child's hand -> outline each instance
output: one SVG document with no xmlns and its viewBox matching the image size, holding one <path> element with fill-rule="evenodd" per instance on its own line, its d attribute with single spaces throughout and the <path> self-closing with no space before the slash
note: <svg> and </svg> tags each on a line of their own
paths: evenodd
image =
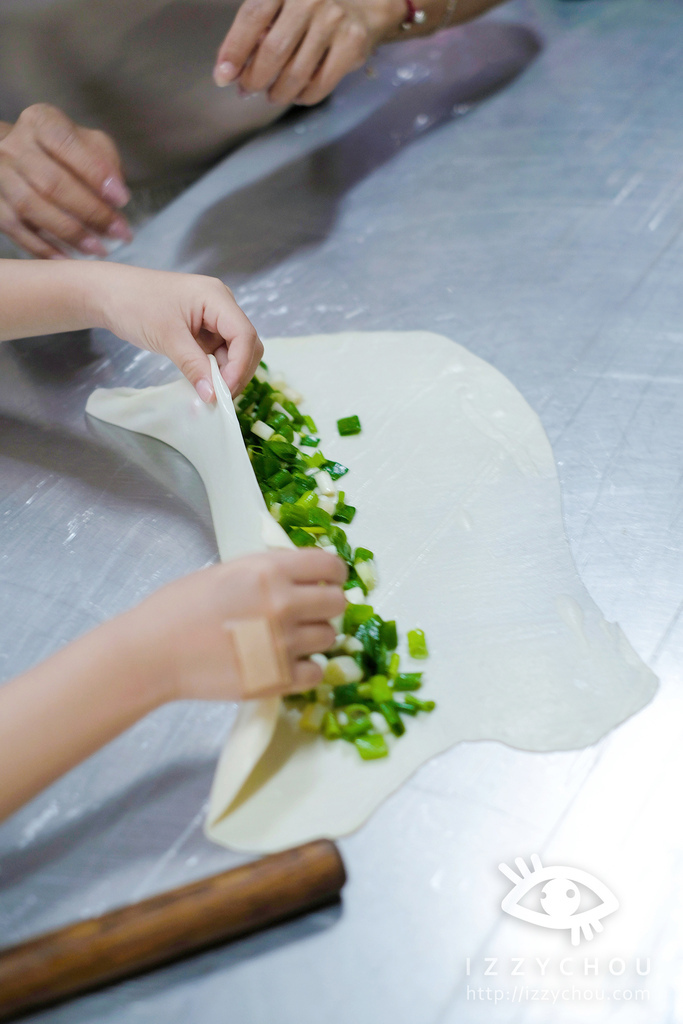
<svg viewBox="0 0 683 1024">
<path fill-rule="evenodd" d="M 137 637 L 142 660 L 159 659 L 157 674 L 161 701 L 176 699 L 236 700 L 302 691 L 315 687 L 322 677 L 321 668 L 308 659 L 308 655 L 330 649 L 336 633 L 328 621 L 343 612 L 347 603 L 342 588 L 347 569 L 340 559 L 321 550 L 308 548 L 253 555 L 200 571 L 164 587 L 124 616 Z M 255 620 L 263 624 L 266 638 L 273 636 L 284 672 L 280 679 L 245 678 L 245 660 L 237 656 L 232 632 L 243 623 L 253 624 Z M 258 648 L 252 652 L 257 663 L 269 653 Z"/>
<path fill-rule="evenodd" d="M 204 276 L 157 271 L 109 263 L 80 265 L 80 269 L 96 279 L 95 296 L 88 299 L 99 303 L 99 321 L 118 336 L 141 348 L 165 355 L 173 361 L 193 385 L 204 402 L 211 402 L 215 398 L 207 353 L 214 353 L 223 378 L 235 397 L 252 377 L 263 354 L 263 347 L 253 326 L 237 304 L 229 288 L 217 279 Z"/>
</svg>

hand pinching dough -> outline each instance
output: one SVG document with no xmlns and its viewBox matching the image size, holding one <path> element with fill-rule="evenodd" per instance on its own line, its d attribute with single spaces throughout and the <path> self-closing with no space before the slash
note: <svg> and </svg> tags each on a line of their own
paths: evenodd
<svg viewBox="0 0 683 1024">
<path fill-rule="evenodd" d="M 494 739 L 528 750 L 545 751 L 585 747 L 645 705 L 655 693 L 656 679 L 636 655 L 618 626 L 605 621 L 576 574 L 563 529 L 559 487 L 552 451 L 538 418 L 510 382 L 488 364 L 447 339 L 427 332 L 380 333 L 272 340 L 266 346 L 268 365 L 283 371 L 290 384 L 304 394 L 318 426 L 326 456 L 349 466 L 347 497 L 359 508 L 350 535 L 375 552 L 381 580 L 372 600 L 380 615 L 428 632 L 431 657 L 425 664 L 425 696 L 438 702 L 433 714 L 416 719 L 384 760 L 361 761 L 352 745 L 302 733 L 277 699 L 244 704 L 217 768 L 207 823 L 208 836 L 238 850 L 271 851 L 321 836 L 338 837 L 358 827 L 375 808 L 425 761 L 461 740 Z M 87 411 L 103 420 L 155 437 L 177 448 L 196 466 L 208 491 L 221 557 L 231 557 L 283 542 L 283 533 L 267 513 L 244 452 L 229 394 L 214 366 L 217 405 L 202 406 L 185 380 L 157 388 L 94 393 Z M 350 411 L 361 416 L 363 434 L 338 438 L 335 421 Z"/>
</svg>

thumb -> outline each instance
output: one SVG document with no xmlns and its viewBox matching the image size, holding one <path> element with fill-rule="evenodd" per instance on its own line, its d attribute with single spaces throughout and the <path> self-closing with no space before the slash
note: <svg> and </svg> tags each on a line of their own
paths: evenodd
<svg viewBox="0 0 683 1024">
<path fill-rule="evenodd" d="M 212 381 L 211 367 L 208 355 L 201 348 L 189 330 L 166 347 L 166 353 L 193 386 L 201 400 L 206 403 L 211 403 L 216 399 Z"/>
</svg>

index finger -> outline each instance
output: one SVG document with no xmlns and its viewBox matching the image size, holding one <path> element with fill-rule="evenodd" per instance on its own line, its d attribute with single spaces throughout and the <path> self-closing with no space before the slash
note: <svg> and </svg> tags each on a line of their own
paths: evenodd
<svg viewBox="0 0 683 1024">
<path fill-rule="evenodd" d="M 224 299 L 224 304 L 216 317 L 214 325 L 207 309 L 205 313 L 205 322 L 225 341 L 226 353 L 220 357 L 216 354 L 222 376 L 234 397 L 244 388 L 255 372 L 263 353 L 263 346 L 254 327 L 226 289 Z"/>
<path fill-rule="evenodd" d="M 233 23 L 218 52 L 214 69 L 214 80 L 217 85 L 222 87 L 227 85 L 238 77 L 247 61 L 257 45 L 262 34 L 267 31 L 283 5 L 282 0 L 246 0 L 239 9 Z"/>
<path fill-rule="evenodd" d="M 347 579 L 347 566 L 339 557 L 317 548 L 308 547 L 295 550 L 279 549 L 270 553 L 281 559 L 285 568 L 291 575 L 294 582 L 302 584 L 329 583 L 340 587 Z"/>
</svg>

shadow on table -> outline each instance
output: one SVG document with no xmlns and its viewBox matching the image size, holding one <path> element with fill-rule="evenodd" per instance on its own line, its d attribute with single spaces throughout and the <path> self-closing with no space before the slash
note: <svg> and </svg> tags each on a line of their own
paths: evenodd
<svg viewBox="0 0 683 1024">
<path fill-rule="evenodd" d="M 148 818 L 153 814 L 156 820 L 160 815 L 160 807 L 166 803 L 173 809 L 172 819 L 174 830 L 182 816 L 192 818 L 205 801 L 215 770 L 215 755 L 202 760 L 196 759 L 168 764 L 145 776 L 93 809 L 50 830 L 43 839 L 36 839 L 24 848 L 16 848 L 0 857 L 0 899 L 12 888 L 30 882 L 31 877 L 49 867 L 51 871 L 72 854 L 82 851 L 87 858 L 83 872 L 74 872 L 71 863 L 74 885 L 79 891 L 89 880 L 86 876 L 90 871 L 95 878 L 100 872 L 99 860 L 117 861 L 117 846 L 122 857 L 133 862 L 140 858 L 148 862 L 164 855 L 168 848 L 168 836 L 164 830 L 149 827 Z M 245 859 L 235 857 L 235 864 Z"/>
<path fill-rule="evenodd" d="M 472 106 L 497 92 L 513 80 L 530 64 L 541 48 L 538 36 L 523 26 L 484 21 L 445 33 L 440 37 L 396 45 L 389 59 L 380 57 L 377 62 L 382 77 L 390 77 L 394 87 L 387 102 L 347 134 L 220 200 L 204 212 L 187 238 L 180 254 L 181 261 L 195 270 L 225 277 L 253 274 L 279 262 L 299 249 L 319 243 L 330 233 L 342 196 L 420 135 L 464 113 Z"/>
<path fill-rule="evenodd" d="M 180 453 L 156 440 L 87 417 L 88 427 L 93 439 L 74 434 L 56 425 L 44 425 L 0 413 L 0 455 L 24 463 L 28 463 L 57 476 L 77 479 L 98 493 L 104 492 L 127 504 L 145 511 L 152 509 L 184 515 L 189 507 L 196 516 L 198 525 L 211 547 L 215 549 L 215 537 L 205 490 L 195 469 Z"/>
<path fill-rule="evenodd" d="M 191 819 L 206 798 L 215 768 L 215 757 L 204 760 L 196 759 L 167 766 L 137 782 L 96 809 L 53 830 L 45 839 L 33 842 L 28 849 L 14 851 L 0 858 L 0 900 L 15 886 L 31 887 L 33 877 L 46 870 L 61 880 L 57 892 L 64 901 L 64 873 L 60 872 L 60 864 L 83 851 L 82 873 L 74 872 L 72 859 L 69 866 L 74 886 L 87 885 L 101 870 L 101 863 L 113 864 L 120 857 L 129 863 L 138 860 L 147 864 L 164 856 L 168 849 L 168 837 L 164 830 L 153 826 L 164 817 L 164 806 L 171 813 L 177 829 L 179 812 Z M 213 948 L 167 967 L 150 972 L 44 1011 L 30 1019 L 79 1024 L 103 1019 L 132 1003 L 162 995 L 169 990 L 217 975 L 297 941 L 309 938 L 326 930 L 338 921 L 342 913 L 341 904 L 334 904 L 223 946 Z M 225 870 L 249 858 L 224 849 L 220 864 L 214 863 L 212 870 Z"/>
</svg>

